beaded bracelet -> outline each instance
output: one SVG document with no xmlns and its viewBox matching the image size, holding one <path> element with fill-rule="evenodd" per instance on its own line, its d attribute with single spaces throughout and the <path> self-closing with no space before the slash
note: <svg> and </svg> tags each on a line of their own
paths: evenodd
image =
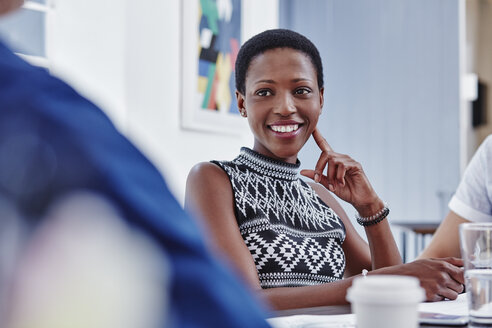
<svg viewBox="0 0 492 328">
<path fill-rule="evenodd" d="M 356 215 L 356 222 L 362 226 L 369 226 L 374 225 L 382 221 L 388 216 L 390 211 L 386 203 L 383 208 L 380 211 L 373 215 L 369 217 L 361 217 L 357 212 Z"/>
</svg>

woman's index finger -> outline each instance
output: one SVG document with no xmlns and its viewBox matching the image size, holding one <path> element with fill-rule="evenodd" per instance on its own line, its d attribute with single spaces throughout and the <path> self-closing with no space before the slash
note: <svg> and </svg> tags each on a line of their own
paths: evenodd
<svg viewBox="0 0 492 328">
<path fill-rule="evenodd" d="M 332 147 L 330 146 L 326 140 L 321 134 L 318 129 L 316 127 L 312 134 L 315 141 L 322 151 L 323 150 L 333 151 Z"/>
</svg>

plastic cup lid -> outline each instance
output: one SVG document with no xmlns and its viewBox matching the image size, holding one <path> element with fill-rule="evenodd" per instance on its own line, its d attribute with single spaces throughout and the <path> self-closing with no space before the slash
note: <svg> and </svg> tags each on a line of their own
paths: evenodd
<svg viewBox="0 0 492 328">
<path fill-rule="evenodd" d="M 425 294 L 424 289 L 420 287 L 419 280 L 416 278 L 408 276 L 388 275 L 373 275 L 369 276 L 355 278 L 352 285 L 347 291 L 347 300 L 352 303 L 356 302 L 361 303 L 382 303 L 386 304 L 419 303 L 425 299 Z"/>
</svg>

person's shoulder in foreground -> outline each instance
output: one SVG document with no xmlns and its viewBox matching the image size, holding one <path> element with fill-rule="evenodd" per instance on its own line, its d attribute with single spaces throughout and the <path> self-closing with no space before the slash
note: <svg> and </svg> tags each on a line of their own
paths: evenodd
<svg viewBox="0 0 492 328">
<path fill-rule="evenodd" d="M 170 285 L 170 312 L 176 327 L 259 327 L 268 326 L 259 307 L 249 294 L 228 271 L 207 253 L 196 225 L 184 212 L 168 189 L 164 180 L 157 170 L 126 138 L 121 135 L 102 111 L 78 94 L 69 86 L 41 69 L 33 67 L 16 56 L 0 42 L 0 192 L 15 203 L 27 217 L 40 217 L 50 204 L 65 193 L 75 190 L 91 190 L 109 199 L 121 212 L 123 217 L 128 223 L 139 227 L 156 240 L 169 257 L 171 274 Z"/>
<path fill-rule="evenodd" d="M 440 225 L 428 247 L 424 250 L 420 258 L 455 256 L 460 257 L 459 238 L 458 231 L 460 223 L 475 222 L 492 222 L 492 135 L 489 135 L 482 143 L 472 158 L 465 171 L 458 187 L 455 193 L 449 203 L 450 210 L 448 214 Z"/>
</svg>

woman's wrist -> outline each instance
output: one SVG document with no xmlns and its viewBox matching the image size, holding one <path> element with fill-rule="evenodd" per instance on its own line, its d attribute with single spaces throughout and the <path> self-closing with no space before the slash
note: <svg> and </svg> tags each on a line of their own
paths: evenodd
<svg viewBox="0 0 492 328">
<path fill-rule="evenodd" d="M 384 202 L 380 199 L 378 197 L 375 201 L 365 205 L 354 206 L 360 217 L 370 217 L 374 215 L 384 208 L 385 206 Z"/>
</svg>

